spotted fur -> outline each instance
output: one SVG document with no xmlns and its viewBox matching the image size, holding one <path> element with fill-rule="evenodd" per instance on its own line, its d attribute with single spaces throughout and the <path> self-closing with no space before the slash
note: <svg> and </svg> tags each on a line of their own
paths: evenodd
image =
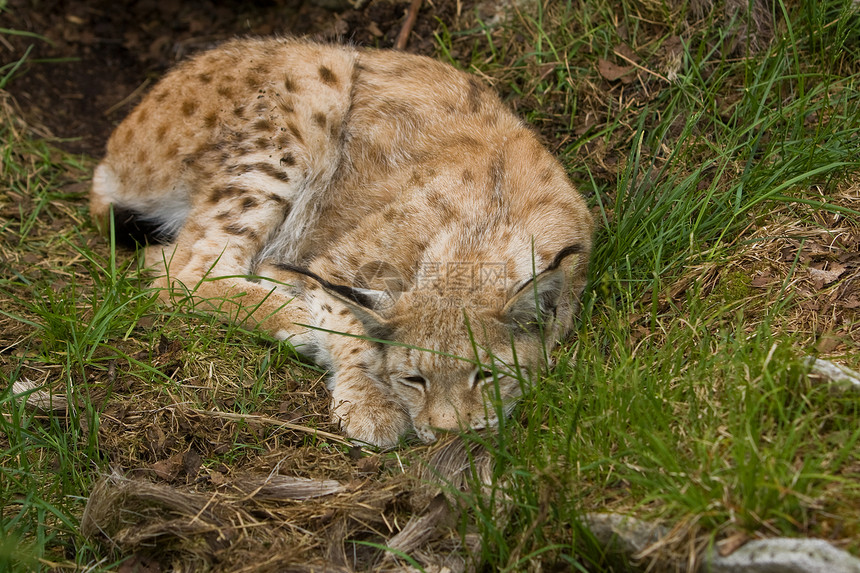
<svg viewBox="0 0 860 573">
<path fill-rule="evenodd" d="M 95 219 L 105 225 L 113 205 L 114 223 L 126 223 L 160 243 L 146 248 L 146 263 L 159 277 L 154 281 L 168 303 L 178 287 L 191 292 L 196 303 L 292 342 L 299 350 L 331 370 L 332 412 L 350 438 L 390 447 L 412 428 L 426 441 L 439 429 L 493 426 L 522 392 L 518 379 L 527 379 L 544 366 L 549 349 L 569 331 L 584 283 L 593 223 L 585 204 L 558 163 L 480 80 L 431 59 L 397 52 L 364 50 L 285 39 L 244 39 L 198 55 L 165 76 L 113 134 L 92 182 L 91 207 Z"/>
</svg>

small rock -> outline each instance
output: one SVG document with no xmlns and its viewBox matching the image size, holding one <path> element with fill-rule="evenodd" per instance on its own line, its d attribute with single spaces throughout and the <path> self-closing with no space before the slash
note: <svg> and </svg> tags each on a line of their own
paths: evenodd
<svg viewBox="0 0 860 573">
<path fill-rule="evenodd" d="M 829 384 L 838 389 L 842 388 L 856 390 L 860 390 L 860 373 L 854 371 L 848 368 L 823 359 L 811 357 L 806 357 L 805 361 L 810 368 L 810 377 L 823 382 Z"/>
<path fill-rule="evenodd" d="M 592 513 L 585 516 L 585 522 L 598 542 L 608 550 L 617 553 L 632 556 L 656 542 L 668 532 L 661 526 L 631 517 L 614 513 Z"/>
<path fill-rule="evenodd" d="M 707 560 L 703 569 L 709 573 L 860 573 L 860 560 L 820 539 L 799 539 L 775 538 L 749 542 L 730 555 L 725 557 L 714 554 Z"/>
</svg>

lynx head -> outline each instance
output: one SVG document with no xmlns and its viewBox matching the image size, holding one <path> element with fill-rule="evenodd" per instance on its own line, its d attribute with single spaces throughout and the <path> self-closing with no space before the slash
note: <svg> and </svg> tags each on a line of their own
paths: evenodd
<svg viewBox="0 0 860 573">
<path fill-rule="evenodd" d="M 562 250 L 548 267 L 534 276 L 503 288 L 488 287 L 456 292 L 414 284 L 406 291 L 361 289 L 320 282 L 327 292 L 346 306 L 362 324 L 369 339 L 373 340 L 373 349 L 365 359 L 369 375 L 382 384 L 409 414 L 418 436 L 425 441 L 435 440 L 435 430 L 478 429 L 497 425 L 499 416 L 509 414 L 522 390 L 522 384 L 546 365 L 548 351 L 570 327 L 575 301 L 571 277 L 582 248 L 575 246 Z"/>
</svg>

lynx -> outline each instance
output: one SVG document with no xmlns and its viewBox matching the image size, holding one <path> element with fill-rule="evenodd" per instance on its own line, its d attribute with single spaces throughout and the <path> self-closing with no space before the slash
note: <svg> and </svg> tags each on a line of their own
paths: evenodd
<svg viewBox="0 0 860 573">
<path fill-rule="evenodd" d="M 585 281 L 593 222 L 585 203 L 560 166 L 531 133 L 479 80 L 446 64 L 421 56 L 288 39 L 241 39 L 195 56 L 166 75 L 112 133 L 105 157 L 94 172 L 90 209 L 97 223 L 148 237 L 144 263 L 156 273 L 154 284 L 168 304 L 179 293 L 194 304 L 292 343 L 300 352 L 329 369 L 333 417 L 350 439 L 390 447 L 413 428 L 423 441 L 433 441 L 437 431 L 491 427 L 508 414 L 521 393 L 521 380 L 530 381 L 546 365 L 551 347 L 570 330 Z"/>
</svg>

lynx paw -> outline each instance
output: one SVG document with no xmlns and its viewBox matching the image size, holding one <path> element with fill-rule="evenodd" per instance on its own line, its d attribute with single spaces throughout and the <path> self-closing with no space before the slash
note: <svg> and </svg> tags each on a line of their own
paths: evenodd
<svg viewBox="0 0 860 573">
<path fill-rule="evenodd" d="M 357 441 L 369 443 L 381 447 L 390 447 L 397 444 L 400 436 L 410 429 L 411 423 L 408 415 L 399 404 L 389 401 L 377 401 L 373 402 L 359 399 L 352 401 L 341 399 L 334 402 L 332 408 L 335 420 L 348 437 Z"/>
</svg>

